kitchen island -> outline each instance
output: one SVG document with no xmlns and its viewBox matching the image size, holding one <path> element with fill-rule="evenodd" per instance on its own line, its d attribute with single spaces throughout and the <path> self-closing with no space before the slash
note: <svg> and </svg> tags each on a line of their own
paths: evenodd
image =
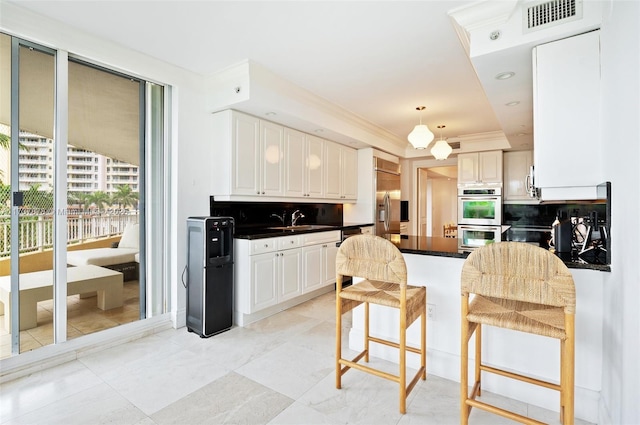
<svg viewBox="0 0 640 425">
<path fill-rule="evenodd" d="M 426 286 L 429 314 L 427 320 L 427 367 L 429 373 L 459 382 L 460 366 L 460 279 L 462 266 L 468 253 L 458 253 L 456 239 L 390 235 L 386 237 L 398 246 L 406 260 L 409 284 Z M 589 268 L 572 267 L 571 271 L 576 285 L 576 322 L 575 407 L 576 417 L 595 423 L 598 419 L 598 405 L 601 388 L 603 317 L 602 301 L 605 274 Z M 559 377 L 559 342 L 554 339 L 488 327 L 484 327 L 484 357 L 490 363 L 513 370 L 526 371 L 536 377 L 557 381 Z M 499 376 L 483 376 L 483 389 L 555 411 L 559 409 L 557 392 L 506 379 Z M 399 322 L 396 310 L 379 306 L 371 306 L 371 320 L 370 329 L 372 335 L 397 340 Z M 355 350 L 361 350 L 364 327 L 362 306 L 353 310 L 353 323 L 349 335 L 349 346 Z M 397 351 L 378 344 L 371 344 L 371 354 L 397 363 Z M 407 332 L 407 342 L 414 345 L 419 343 L 419 324 L 414 323 Z M 419 359 L 409 352 L 407 362 L 410 367 L 418 367 Z"/>
</svg>

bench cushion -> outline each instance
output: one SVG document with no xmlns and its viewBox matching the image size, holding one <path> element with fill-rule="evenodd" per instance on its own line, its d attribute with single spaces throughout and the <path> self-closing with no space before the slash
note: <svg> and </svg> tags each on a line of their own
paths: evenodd
<svg viewBox="0 0 640 425">
<path fill-rule="evenodd" d="M 131 248 L 96 248 L 92 249 L 71 251 L 67 252 L 67 264 L 76 266 L 87 265 L 107 266 L 117 264 L 133 262 L 135 261 L 135 256 L 139 250 Z"/>
</svg>

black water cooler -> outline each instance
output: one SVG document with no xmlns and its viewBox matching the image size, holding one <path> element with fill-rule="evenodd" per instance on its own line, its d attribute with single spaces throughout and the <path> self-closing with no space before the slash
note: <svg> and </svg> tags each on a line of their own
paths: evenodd
<svg viewBox="0 0 640 425">
<path fill-rule="evenodd" d="M 233 287 L 234 283 L 233 262 L 233 234 L 234 222 L 232 217 L 188 217 L 187 222 L 188 231 L 187 280 L 187 311 L 186 323 L 188 331 L 196 333 L 203 337 L 211 336 L 231 328 L 233 321 Z"/>
</svg>

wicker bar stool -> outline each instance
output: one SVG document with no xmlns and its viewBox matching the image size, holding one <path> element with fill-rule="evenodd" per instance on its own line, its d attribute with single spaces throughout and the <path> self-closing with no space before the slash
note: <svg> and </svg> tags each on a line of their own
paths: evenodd
<svg viewBox="0 0 640 425">
<path fill-rule="evenodd" d="M 574 421 L 574 350 L 575 344 L 574 327 L 576 298 L 573 278 L 565 264 L 549 251 L 527 244 L 515 242 L 502 242 L 481 247 L 470 254 L 463 265 L 461 280 L 461 424 L 467 424 L 472 406 L 524 423 L 535 424 L 539 422 L 507 410 L 476 400 L 481 394 L 481 372 L 492 373 L 560 391 L 560 420 L 565 425 L 571 425 Z M 482 360 L 481 339 L 481 325 L 488 325 L 560 339 L 561 364 L 559 385 L 486 365 Z M 475 353 L 475 382 L 470 395 L 468 384 L 468 342 L 475 331 L 476 336 Z M 469 294 L 475 294 L 470 303 Z"/>
<path fill-rule="evenodd" d="M 399 413 L 406 413 L 406 398 L 419 379 L 426 380 L 426 287 L 407 286 L 407 273 L 405 261 L 397 247 L 388 240 L 372 235 L 358 235 L 347 238 L 341 245 L 337 253 L 336 264 L 337 281 L 336 288 L 336 388 L 341 389 L 341 376 L 351 367 L 399 383 Z M 341 337 L 342 314 L 363 303 L 365 310 L 364 350 L 351 360 L 342 358 Z M 399 343 L 369 336 L 369 303 L 398 308 L 400 317 Z M 369 342 L 377 343 L 397 348 L 399 352 L 399 374 L 395 375 L 358 363 L 363 357 L 365 362 L 369 361 Z M 421 348 L 406 346 L 406 330 L 419 316 L 421 320 Z M 407 386 L 406 380 L 406 350 L 419 354 L 421 359 L 421 366 L 415 376 Z M 366 279 L 343 290 L 342 282 L 344 276 L 360 277 Z"/>
</svg>

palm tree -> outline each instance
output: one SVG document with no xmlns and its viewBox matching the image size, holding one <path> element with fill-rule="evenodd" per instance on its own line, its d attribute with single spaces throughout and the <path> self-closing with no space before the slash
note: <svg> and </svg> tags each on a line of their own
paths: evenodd
<svg viewBox="0 0 640 425">
<path fill-rule="evenodd" d="M 137 205 L 138 197 L 138 193 L 132 191 L 131 187 L 128 185 L 118 185 L 116 187 L 117 191 L 113 194 L 111 199 L 114 204 L 118 204 L 118 208 L 129 207 L 127 206 L 134 207 Z"/>
<path fill-rule="evenodd" d="M 91 193 L 89 200 L 99 209 L 105 206 L 109 206 L 111 204 L 110 199 L 111 201 L 110 196 L 106 193 L 102 191 L 97 191 L 92 194 Z"/>
</svg>

